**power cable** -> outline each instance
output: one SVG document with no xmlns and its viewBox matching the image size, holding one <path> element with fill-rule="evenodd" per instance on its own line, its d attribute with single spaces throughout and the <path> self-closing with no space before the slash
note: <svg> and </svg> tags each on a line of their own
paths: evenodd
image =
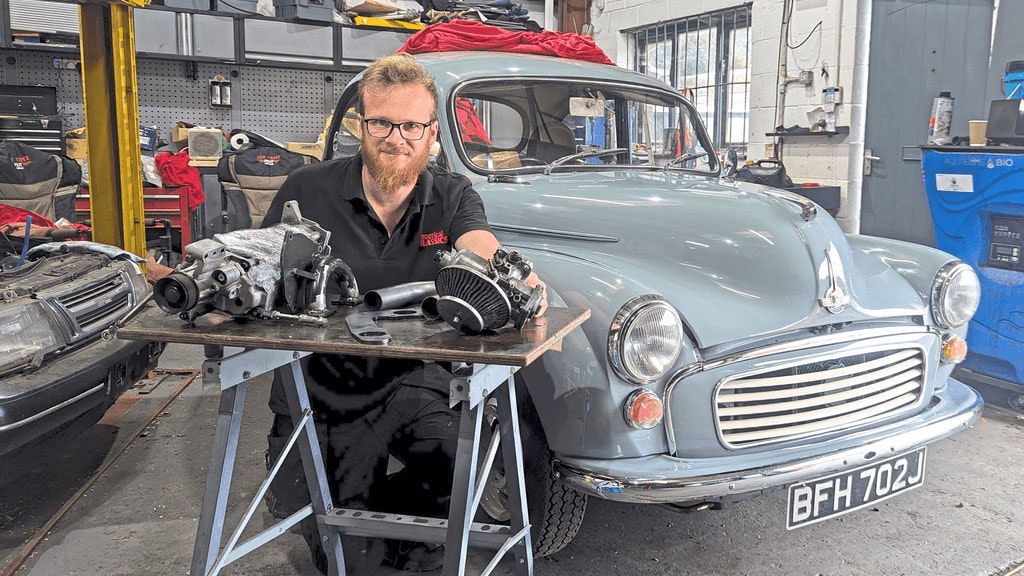
<svg viewBox="0 0 1024 576">
<path fill-rule="evenodd" d="M 231 3 L 225 0 L 218 0 L 218 4 L 223 4 L 237 11 L 247 14 L 254 15 L 258 15 L 256 16 L 263 15 L 258 12 L 242 8 Z"/>
<path fill-rule="evenodd" d="M 786 42 L 787 48 L 794 50 L 802 47 L 821 26 L 823 21 L 819 21 L 801 42 L 795 46 L 789 44 L 789 39 L 787 34 Z"/>
</svg>

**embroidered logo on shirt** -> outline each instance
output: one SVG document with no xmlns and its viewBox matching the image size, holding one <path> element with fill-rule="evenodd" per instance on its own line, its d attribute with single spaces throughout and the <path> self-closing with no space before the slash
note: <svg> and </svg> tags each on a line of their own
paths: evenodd
<svg viewBox="0 0 1024 576">
<path fill-rule="evenodd" d="M 439 231 L 421 235 L 420 247 L 426 247 L 440 245 L 448 243 L 448 238 L 443 231 Z"/>
</svg>

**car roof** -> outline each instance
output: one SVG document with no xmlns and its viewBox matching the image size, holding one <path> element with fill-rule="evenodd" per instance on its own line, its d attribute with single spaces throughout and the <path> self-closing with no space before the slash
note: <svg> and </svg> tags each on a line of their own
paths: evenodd
<svg viewBox="0 0 1024 576">
<path fill-rule="evenodd" d="M 488 51 L 453 51 L 449 52 L 423 53 L 414 55 L 435 79 L 439 89 L 443 92 L 464 81 L 487 78 L 534 77 L 553 77 L 575 79 L 591 79 L 641 85 L 661 90 L 672 90 L 669 86 L 655 79 L 617 66 L 551 56 Z"/>
</svg>

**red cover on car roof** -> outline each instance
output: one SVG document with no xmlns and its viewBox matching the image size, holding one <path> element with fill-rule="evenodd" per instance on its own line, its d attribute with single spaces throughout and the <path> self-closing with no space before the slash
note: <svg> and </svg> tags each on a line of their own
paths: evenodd
<svg viewBox="0 0 1024 576">
<path fill-rule="evenodd" d="M 398 51 L 412 54 L 434 52 L 470 50 L 475 51 L 497 51 L 557 56 L 606 64 L 613 64 L 604 52 L 594 43 L 593 39 L 576 33 L 512 31 L 470 20 L 454 20 L 450 22 L 433 24 L 413 34 Z"/>
</svg>

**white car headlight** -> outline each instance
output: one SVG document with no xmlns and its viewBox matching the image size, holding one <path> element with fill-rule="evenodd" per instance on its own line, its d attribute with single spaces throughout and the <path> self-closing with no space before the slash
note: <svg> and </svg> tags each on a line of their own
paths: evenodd
<svg viewBox="0 0 1024 576">
<path fill-rule="evenodd" d="M 32 365 L 39 366 L 44 355 L 50 351 L 64 346 L 63 338 L 58 327 L 54 325 L 55 321 L 41 300 L 32 302 L 16 303 L 0 306 L 0 375 Z"/>
<path fill-rule="evenodd" d="M 127 277 L 132 287 L 134 298 L 130 303 L 132 306 L 146 297 L 151 289 L 151 288 L 137 263 L 129 262 L 131 267 L 125 270 Z"/>
<path fill-rule="evenodd" d="M 956 261 L 947 264 L 940 269 L 933 283 L 931 299 L 931 310 L 934 321 L 943 328 L 954 328 L 959 327 L 967 323 L 977 310 L 979 304 L 981 292 L 979 279 L 974 271 L 967 263 Z"/>
<path fill-rule="evenodd" d="M 682 322 L 676 310 L 659 295 L 642 295 L 632 299 L 620 308 L 611 324 L 608 340 L 608 353 L 612 366 L 619 376 L 636 384 L 647 384 L 659 378 L 672 368 L 681 351 L 683 340 Z"/>
</svg>

